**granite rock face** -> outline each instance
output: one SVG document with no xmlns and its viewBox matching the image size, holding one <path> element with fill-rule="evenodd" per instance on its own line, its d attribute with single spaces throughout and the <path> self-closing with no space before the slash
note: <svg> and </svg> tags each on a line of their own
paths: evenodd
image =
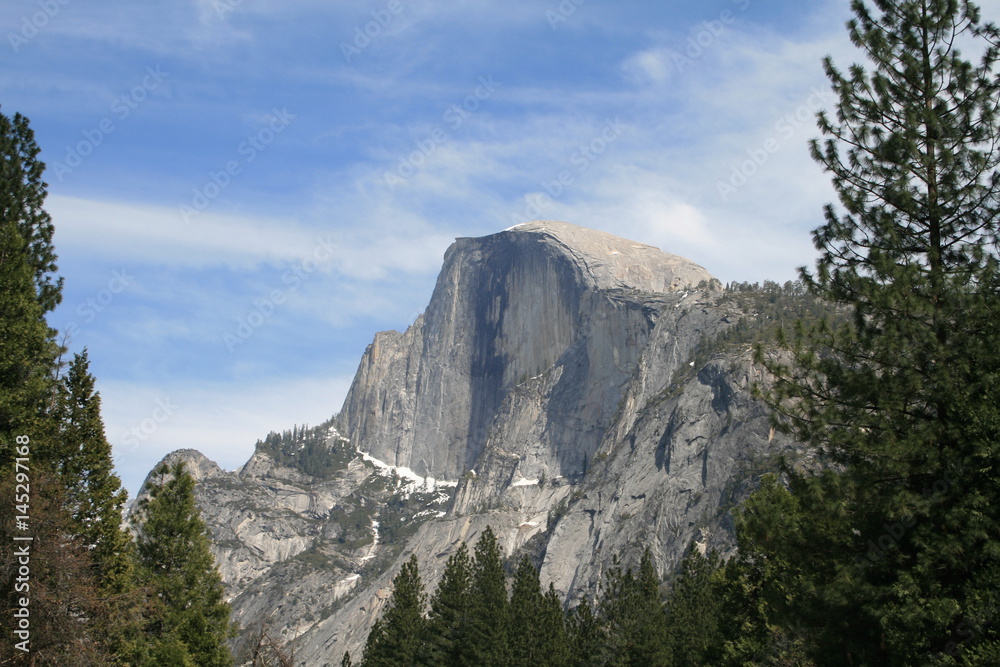
<svg viewBox="0 0 1000 667">
<path fill-rule="evenodd" d="M 542 564 L 541 577 L 573 600 L 594 595 L 615 554 L 634 565 L 647 545 L 661 574 L 670 573 L 691 541 L 731 552 L 733 545 L 731 507 L 744 497 L 768 455 L 796 445 L 771 431 L 764 407 L 752 397 L 752 384 L 769 382 L 747 348 L 710 349 L 712 341 L 743 315 L 704 268 L 658 249 L 561 222 L 531 222 L 488 237 L 457 240 L 447 253 L 430 305 L 407 331 L 378 333 L 365 353 L 342 409 L 330 423 L 308 435 L 310 446 L 325 447 L 332 463 L 321 472 L 296 462 L 297 443 L 262 449 L 239 471 L 229 474 L 184 451 L 201 472 L 198 495 L 237 617 L 246 627 L 268 626 L 293 645 L 298 665 L 339 665 L 344 649 L 359 658 L 368 630 L 388 598 L 392 578 L 410 554 L 417 554 L 426 588 L 433 590 L 448 557 L 462 541 L 471 544 L 491 525 L 509 556 L 528 551 Z"/>
<path fill-rule="evenodd" d="M 549 395 L 544 423 L 504 434 L 505 447 L 515 446 L 509 438 L 534 440 L 535 450 L 527 468 L 563 476 L 581 474 L 585 456 L 594 455 L 655 322 L 655 311 L 646 305 L 647 296 L 673 293 L 712 278 L 708 272 L 689 261 L 648 246 L 560 222 L 532 222 L 485 238 L 461 238 L 449 249 L 427 312 L 404 334 L 379 334 L 366 352 L 340 416 L 339 425 L 345 435 L 376 458 L 437 478 L 456 480 L 472 468 L 485 451 L 499 411 L 521 413 L 525 384 L 543 382 Z"/>
</svg>

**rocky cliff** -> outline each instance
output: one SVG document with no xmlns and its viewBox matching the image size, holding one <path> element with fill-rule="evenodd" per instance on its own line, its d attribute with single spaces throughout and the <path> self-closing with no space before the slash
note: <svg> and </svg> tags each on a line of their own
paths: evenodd
<svg viewBox="0 0 1000 667">
<path fill-rule="evenodd" d="M 299 665 L 337 665 L 345 648 L 357 657 L 402 560 L 416 553 L 426 586 L 433 588 L 447 558 L 461 541 L 473 543 L 488 524 L 494 528 L 508 554 L 527 551 L 540 563 L 543 585 L 550 581 L 571 600 L 592 594 L 615 554 L 632 564 L 648 546 L 661 573 L 669 573 L 692 540 L 726 550 L 732 549 L 731 507 L 744 496 L 768 455 L 793 445 L 772 433 L 764 407 L 752 398 L 751 385 L 766 381 L 745 344 L 719 344 L 720 336 L 754 312 L 747 304 L 729 298 L 703 267 L 658 249 L 561 222 L 531 222 L 488 237 L 458 240 L 450 248 L 428 308 L 406 332 L 379 332 L 365 353 L 341 412 L 328 424 L 299 433 L 270 436 L 241 470 L 227 474 L 191 450 L 178 451 L 199 471 L 198 493 L 237 619 L 251 630 L 265 626 L 288 641 Z"/>
</svg>

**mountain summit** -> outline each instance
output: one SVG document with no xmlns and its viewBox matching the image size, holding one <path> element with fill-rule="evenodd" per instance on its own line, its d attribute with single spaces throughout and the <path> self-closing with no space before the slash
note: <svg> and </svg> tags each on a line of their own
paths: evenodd
<svg viewBox="0 0 1000 667">
<path fill-rule="evenodd" d="M 537 236 L 555 250 L 562 249 L 570 261 L 576 265 L 593 289 L 631 289 L 645 292 L 660 293 L 695 286 L 704 280 L 711 280 L 712 276 L 702 267 L 682 257 L 666 253 L 655 247 L 621 238 L 607 233 L 557 221 L 535 221 L 513 226 L 495 236 L 514 235 L 530 235 Z"/>
<path fill-rule="evenodd" d="M 701 266 L 653 247 L 563 222 L 537 221 L 481 238 L 460 238 L 446 251 L 443 268 L 425 314 L 404 334 L 380 333 L 365 353 L 339 419 L 344 434 L 379 459 L 437 478 L 455 480 L 473 468 L 488 443 L 499 410 L 517 413 L 527 408 L 520 397 L 528 387 L 545 385 L 546 408 L 530 419 L 536 424 L 528 429 L 526 413 L 515 417 L 523 427 L 519 436 L 504 434 L 505 448 L 515 447 L 510 437 L 535 440 L 538 462 L 551 476 L 580 474 L 585 458 L 594 454 L 656 320 L 656 300 L 713 279 Z"/>
<path fill-rule="evenodd" d="M 427 310 L 404 332 L 379 332 L 365 352 L 341 411 L 325 425 L 268 435 L 241 471 L 203 475 L 196 490 L 238 621 L 251 630 L 266 626 L 292 644 L 302 665 L 338 664 L 344 649 L 357 656 L 387 597 L 394 572 L 413 553 L 430 590 L 459 543 L 473 543 L 490 525 L 508 556 L 529 553 L 541 567 L 541 576 L 571 602 L 593 595 L 615 555 L 633 565 L 647 546 L 661 575 L 673 569 L 692 540 L 726 550 L 732 547 L 730 507 L 746 491 L 763 455 L 793 445 L 772 432 L 765 409 L 751 395 L 752 384 L 767 380 L 753 362 L 749 346 L 723 342 L 722 334 L 754 320 L 753 303 L 723 289 L 703 267 L 650 246 L 562 222 L 536 221 L 480 238 L 459 238 L 449 249 Z M 207 471 L 206 463 L 189 451 L 194 462 Z"/>
</svg>

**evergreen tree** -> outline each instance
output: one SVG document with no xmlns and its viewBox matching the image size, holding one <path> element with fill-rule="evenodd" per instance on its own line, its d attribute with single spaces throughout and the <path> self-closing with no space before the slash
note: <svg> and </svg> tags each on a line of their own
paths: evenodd
<svg viewBox="0 0 1000 667">
<path fill-rule="evenodd" d="M 607 665 L 669 665 L 669 655 L 665 640 L 664 611 L 659 590 L 659 581 L 655 573 L 650 552 L 646 550 L 641 561 L 638 576 L 634 575 L 631 569 L 623 569 L 617 562 L 606 574 L 599 604 L 599 617 L 607 632 L 606 655 Z"/>
<path fill-rule="evenodd" d="M 62 397 L 62 423 L 59 446 L 60 456 L 58 466 L 67 494 L 68 508 L 91 555 L 99 581 L 110 592 L 123 593 L 133 584 L 133 558 L 131 538 L 122 526 L 121 518 L 127 495 L 113 469 L 112 449 L 105 436 L 103 421 L 100 414 L 101 400 L 94 388 L 94 377 L 90 374 L 88 357 L 86 350 L 75 356 L 65 379 Z"/>
<path fill-rule="evenodd" d="M 468 626 L 463 649 L 463 659 L 466 663 L 483 667 L 505 666 L 510 664 L 510 610 L 500 547 L 491 528 L 487 527 L 475 546 L 472 583 L 472 592 Z"/>
<path fill-rule="evenodd" d="M 104 636 L 122 664 L 140 664 L 148 658 L 143 631 L 144 592 L 138 589 L 135 545 L 131 536 L 122 525 L 122 512 L 128 496 L 113 469 L 112 449 L 106 438 L 100 411 L 100 395 L 95 391 L 87 354 L 85 350 L 74 358 L 65 377 L 60 382 L 56 411 L 60 428 L 54 452 L 58 457 L 54 463 L 65 494 L 66 510 L 72 520 L 73 530 L 87 550 L 94 576 L 107 602 L 108 625 Z"/>
<path fill-rule="evenodd" d="M 139 559 L 147 584 L 160 608 L 150 623 L 149 634 L 155 646 L 154 655 L 183 662 L 168 662 L 163 664 L 192 664 L 201 667 L 226 667 L 234 663 L 226 642 L 234 634 L 220 576 L 209 548 L 207 530 L 195 503 L 193 478 L 186 471 L 182 460 L 172 466 L 162 465 L 155 471 L 156 478 L 147 485 L 149 496 L 140 505 L 140 527 L 137 539 Z"/>
<path fill-rule="evenodd" d="M 710 552 L 706 558 L 693 543 L 682 561 L 679 575 L 674 582 L 667 604 L 666 625 L 670 650 L 674 664 L 719 664 L 724 639 L 720 627 L 722 608 L 721 588 L 715 576 L 721 567 L 717 554 Z"/>
<path fill-rule="evenodd" d="M 4 184 L 0 192 L 0 219 L 15 223 L 26 244 L 27 260 L 34 286 L 35 299 L 40 306 L 43 315 L 53 310 L 61 302 L 62 278 L 56 278 L 56 256 L 52 241 L 54 230 L 51 218 L 43 207 L 47 192 L 47 185 L 43 180 L 45 164 L 37 159 L 40 149 L 35 141 L 28 119 L 18 113 L 11 119 L 0 112 L 0 183 Z"/>
<path fill-rule="evenodd" d="M 32 439 L 32 457 L 34 466 L 51 464 L 55 424 L 48 413 L 51 405 L 58 347 L 44 317 L 60 301 L 61 279 L 55 279 L 55 255 L 51 244 L 52 224 L 42 207 L 47 187 L 41 179 L 45 164 L 35 159 L 39 151 L 26 118 L 18 114 L 12 119 L 0 113 L 0 471 L 12 464 L 16 435 L 29 435 Z"/>
<path fill-rule="evenodd" d="M 542 664 L 546 664 L 552 667 L 563 667 L 571 664 L 571 659 L 566 626 L 566 621 L 561 599 L 551 582 L 544 597 L 537 631 L 540 654 L 543 658 Z"/>
<path fill-rule="evenodd" d="M 585 598 L 571 611 L 566 620 L 566 629 L 570 655 L 569 664 L 575 667 L 598 667 L 605 664 L 604 657 L 607 652 L 606 647 L 608 639 L 604 627 L 594 612 L 593 607 Z"/>
<path fill-rule="evenodd" d="M 472 564 L 467 547 L 463 541 L 458 549 L 448 560 L 442 577 L 431 599 L 425 641 L 420 662 L 428 667 L 461 664 L 460 657 L 465 646 L 464 635 L 470 621 L 469 617 L 471 601 Z"/>
<path fill-rule="evenodd" d="M 368 667 L 368 665 L 386 661 L 387 660 L 382 647 L 388 640 L 388 638 L 382 618 L 375 620 L 369 632 L 362 657 L 362 667 Z"/>
<path fill-rule="evenodd" d="M 538 573 L 529 557 L 526 555 L 521 558 L 515 574 L 510 601 L 510 627 L 511 653 L 513 664 L 524 665 L 545 664 L 543 660 L 544 654 L 539 636 L 543 615 L 544 599 Z"/>
<path fill-rule="evenodd" d="M 813 143 L 812 153 L 830 174 L 844 213 L 828 205 L 825 224 L 813 233 L 820 254 L 815 275 L 801 271 L 810 293 L 854 310 L 851 326 L 805 328 L 792 347 L 793 364 L 770 363 L 780 381 L 771 399 L 787 427 L 815 450 L 820 465 L 788 466 L 789 498 L 771 488 L 744 518 L 744 532 L 762 558 L 787 565 L 784 594 L 771 596 L 772 617 L 811 643 L 820 664 L 900 664 L 973 662 L 998 652 L 1000 633 L 994 619 L 1000 599 L 1000 464 L 995 451 L 1000 438 L 1000 274 L 997 267 L 1000 121 L 1000 80 L 996 72 L 1000 35 L 972 3 L 955 0 L 876 0 L 875 8 L 855 0 L 848 34 L 869 61 L 869 69 L 857 64 L 844 76 L 828 58 L 824 64 L 837 98 L 835 118 L 820 113 L 819 125 L 827 140 Z M 957 42 L 978 50 L 979 64 L 963 60 Z"/>
<path fill-rule="evenodd" d="M 737 512 L 736 521 L 739 556 L 730 559 L 722 570 L 715 572 L 722 609 L 720 628 L 725 639 L 722 664 L 735 666 L 750 665 L 798 665 L 805 667 L 815 664 L 808 658 L 801 625 L 797 619 L 785 627 L 771 623 L 768 610 L 776 600 L 784 600 L 793 593 L 788 584 L 789 574 L 798 563 L 789 562 L 772 550 L 767 542 L 757 543 L 746 536 L 747 516 L 779 510 L 794 516 L 793 498 L 789 491 L 779 484 L 774 474 L 768 474 L 762 480 L 759 489 Z"/>
<path fill-rule="evenodd" d="M 665 611 L 660 590 L 660 580 L 654 567 L 650 550 L 646 549 L 641 559 L 638 574 L 636 578 L 637 632 L 634 642 L 632 665 L 666 665 L 670 663 L 669 648 L 666 644 L 665 629 Z"/>
<path fill-rule="evenodd" d="M 363 667 L 408 667 L 416 664 L 422 649 L 426 621 L 423 616 L 425 601 L 424 587 L 420 577 L 416 555 L 412 555 L 393 580 L 393 592 L 381 617 L 369 635 L 362 661 Z"/>
<path fill-rule="evenodd" d="M 24 490 L 17 490 L 14 475 L 0 476 L 0 537 L 0 638 L 0 665 L 71 665 L 83 667 L 115 664 L 107 638 L 108 627 L 114 620 L 110 616 L 106 597 L 98 586 L 85 545 L 74 534 L 73 520 L 68 514 L 59 482 L 45 469 L 31 471 L 29 533 L 16 525 L 12 499 Z M 24 629 L 20 623 L 24 609 L 28 612 L 28 634 L 19 637 L 14 631 Z M 24 577 L 21 550 L 27 550 L 31 576 Z M 30 542 L 13 540 L 27 534 L 33 538 Z M 20 651 L 15 644 L 27 641 L 22 647 L 31 652 Z M 26 608 L 21 602 L 22 597 L 30 602 Z"/>
</svg>

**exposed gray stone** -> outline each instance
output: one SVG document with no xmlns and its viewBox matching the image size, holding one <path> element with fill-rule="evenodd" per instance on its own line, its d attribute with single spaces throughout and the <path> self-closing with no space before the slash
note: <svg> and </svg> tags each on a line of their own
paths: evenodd
<svg viewBox="0 0 1000 667">
<path fill-rule="evenodd" d="M 449 249 L 428 309 L 406 332 L 379 332 L 365 353 L 336 425 L 360 453 L 431 479 L 406 485 L 358 456 L 324 479 L 312 478 L 259 452 L 237 473 L 226 473 L 186 450 L 199 475 L 199 503 L 212 530 L 215 550 L 238 617 L 247 626 L 264 622 L 294 644 L 298 664 L 337 665 L 345 648 L 358 658 L 369 627 L 385 605 L 394 575 L 408 555 L 416 553 L 426 587 L 432 591 L 448 557 L 462 541 L 472 545 L 489 524 L 509 555 L 524 548 L 542 556 L 542 579 L 573 599 L 594 594 L 614 555 L 634 565 L 647 545 L 661 574 L 671 571 L 691 542 L 732 551 L 731 504 L 745 494 L 765 455 L 794 445 L 772 432 L 763 406 L 752 398 L 751 385 L 767 381 L 748 350 L 732 350 L 695 364 L 695 350 L 738 319 L 732 304 L 722 304 L 712 278 L 702 267 L 654 248 L 565 223 L 533 222 L 483 238 L 459 240 Z M 375 522 L 390 522 L 405 538 L 380 537 Z"/>
</svg>

